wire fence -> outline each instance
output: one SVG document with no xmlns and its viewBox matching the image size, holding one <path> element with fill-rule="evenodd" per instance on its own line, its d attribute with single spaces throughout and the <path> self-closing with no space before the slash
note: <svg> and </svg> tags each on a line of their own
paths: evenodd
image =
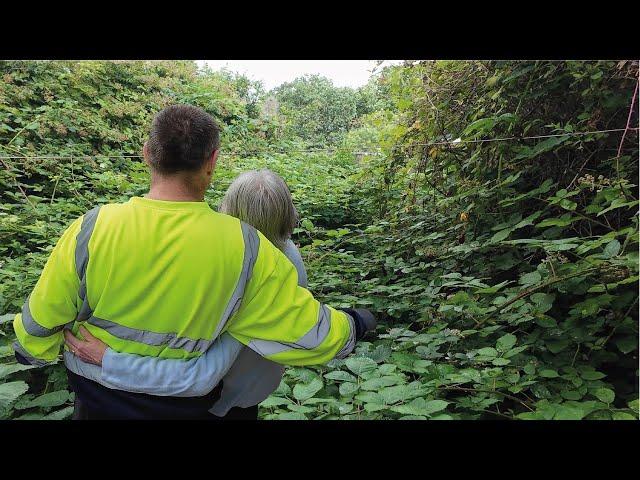
<svg viewBox="0 0 640 480">
<path fill-rule="evenodd" d="M 403 148 L 435 146 L 440 145 L 448 145 L 455 146 L 463 144 L 472 144 L 492 142 L 519 141 L 564 137 L 570 138 L 589 135 L 633 131 L 638 131 L 639 127 L 631 127 L 623 128 L 577 132 L 567 132 L 555 134 L 524 136 L 501 137 L 485 139 L 461 139 L 420 143 L 403 144 Z M 263 154 L 317 153 L 333 153 L 342 152 L 358 156 L 367 156 L 384 155 L 382 149 L 374 150 L 355 150 L 344 147 L 328 147 L 313 149 L 271 149 L 236 151 L 225 152 L 224 150 L 219 151 L 221 156 L 234 157 L 234 156 L 247 157 Z M 0 155 L 0 159 L 4 160 L 21 159 L 57 159 L 61 160 L 68 159 L 108 159 L 121 158 L 142 159 L 144 155 L 134 154 L 106 155 L 87 155 L 83 154 L 71 155 L 53 155 L 49 154 L 43 155 L 15 154 L 11 155 Z"/>
</svg>

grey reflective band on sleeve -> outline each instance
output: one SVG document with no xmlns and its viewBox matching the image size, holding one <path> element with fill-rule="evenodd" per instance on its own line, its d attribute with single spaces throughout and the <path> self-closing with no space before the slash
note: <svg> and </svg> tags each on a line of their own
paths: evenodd
<svg viewBox="0 0 640 480">
<path fill-rule="evenodd" d="M 51 329 L 44 327 L 37 322 L 32 315 L 30 310 L 29 303 L 31 295 L 30 294 L 23 306 L 22 311 L 22 324 L 25 330 L 29 335 L 37 337 L 47 337 L 53 335 L 63 329 L 65 325 L 58 326 Z"/>
<path fill-rule="evenodd" d="M 92 312 L 87 300 L 86 289 L 86 271 L 89 259 L 89 249 L 88 245 L 92 235 L 96 222 L 100 208 L 98 205 L 84 215 L 80 231 L 76 238 L 75 260 L 76 268 L 76 272 L 80 281 L 79 292 L 79 296 L 83 303 L 76 319 L 78 321 L 83 321 L 90 317 Z"/>
<path fill-rule="evenodd" d="M 242 269 L 237 283 L 233 293 L 218 324 L 214 333 L 213 338 L 217 338 L 229 319 L 240 307 L 245 291 L 247 285 L 252 275 L 253 269 L 257 259 L 260 241 L 257 231 L 254 227 L 243 222 L 241 222 L 242 233 L 244 242 L 244 249 Z"/>
<path fill-rule="evenodd" d="M 322 344 L 329 332 L 331 324 L 330 317 L 330 311 L 324 304 L 320 304 L 317 322 L 308 332 L 295 342 L 282 342 L 263 340 L 253 340 L 247 346 L 262 356 L 267 356 L 272 355 L 286 351 L 296 349 L 312 350 Z"/>
<path fill-rule="evenodd" d="M 348 320 L 350 325 L 350 332 L 349 337 L 346 342 L 342 349 L 336 354 L 335 358 L 340 359 L 344 358 L 352 352 L 355 347 L 356 343 L 356 330 L 355 323 L 353 319 L 350 315 L 345 312 L 341 312 L 344 313 Z"/>
<path fill-rule="evenodd" d="M 40 367 L 57 363 L 57 360 L 53 362 L 49 362 L 44 360 L 35 358 L 27 352 L 17 340 L 13 342 L 12 346 L 15 352 L 19 353 L 20 355 L 32 365 Z"/>
</svg>

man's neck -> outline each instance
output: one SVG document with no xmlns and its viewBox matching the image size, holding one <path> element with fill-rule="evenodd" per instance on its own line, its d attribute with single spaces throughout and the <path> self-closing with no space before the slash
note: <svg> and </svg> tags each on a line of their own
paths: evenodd
<svg viewBox="0 0 640 480">
<path fill-rule="evenodd" d="M 204 191 L 199 191 L 197 192 L 189 188 L 182 182 L 164 179 L 161 181 L 153 181 L 146 197 L 155 200 L 173 201 L 194 202 L 199 202 L 204 201 Z"/>
</svg>

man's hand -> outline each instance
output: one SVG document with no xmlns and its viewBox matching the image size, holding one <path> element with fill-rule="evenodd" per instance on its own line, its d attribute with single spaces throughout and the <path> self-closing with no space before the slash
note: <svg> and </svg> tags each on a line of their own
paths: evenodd
<svg viewBox="0 0 640 480">
<path fill-rule="evenodd" d="M 80 326 L 79 331 L 85 340 L 75 337 L 70 330 L 65 329 L 64 332 L 65 342 L 71 352 L 77 356 L 82 360 L 86 362 L 101 366 L 103 357 L 108 346 L 99 339 L 93 336 L 84 326 Z"/>
</svg>

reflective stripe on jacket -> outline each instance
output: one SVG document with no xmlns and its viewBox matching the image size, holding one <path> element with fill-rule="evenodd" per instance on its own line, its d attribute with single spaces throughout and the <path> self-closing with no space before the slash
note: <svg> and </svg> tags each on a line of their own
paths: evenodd
<svg viewBox="0 0 640 480">
<path fill-rule="evenodd" d="M 319 303 L 306 289 L 298 286 L 296 270 L 286 257 L 257 230 L 235 218 L 215 212 L 204 202 L 170 202 L 134 197 L 124 204 L 110 204 L 95 208 L 72 223 L 54 248 L 34 289 L 14 323 L 17 340 L 14 348 L 33 363 L 42 364 L 56 360 L 63 341 L 62 328 L 84 322 L 87 329 L 116 351 L 163 358 L 192 358 L 201 355 L 221 333 L 226 332 L 264 357 L 279 363 L 293 365 L 322 364 L 353 349 L 355 341 L 353 322 L 345 313 Z"/>
</svg>

